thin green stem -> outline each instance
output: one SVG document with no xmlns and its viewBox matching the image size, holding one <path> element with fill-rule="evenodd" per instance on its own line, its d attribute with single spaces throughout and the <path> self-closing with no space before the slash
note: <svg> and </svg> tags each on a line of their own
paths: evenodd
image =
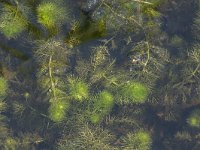
<svg viewBox="0 0 200 150">
<path fill-rule="evenodd" d="M 52 61 L 52 56 L 50 56 L 48 66 L 49 70 L 49 74 L 51 85 L 51 89 L 53 93 L 54 100 L 56 100 L 56 95 L 55 88 L 55 84 L 53 80 L 52 71 L 51 65 Z"/>
</svg>

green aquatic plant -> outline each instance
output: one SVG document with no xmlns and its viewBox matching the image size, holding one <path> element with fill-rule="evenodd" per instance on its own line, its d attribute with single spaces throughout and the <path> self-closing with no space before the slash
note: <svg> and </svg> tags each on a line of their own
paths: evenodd
<svg viewBox="0 0 200 150">
<path fill-rule="evenodd" d="M 157 46 L 152 43 L 148 41 L 142 41 L 144 40 L 141 41 L 134 44 L 136 45 L 132 46 L 130 45 L 132 48 L 127 49 L 129 60 L 130 58 L 129 67 L 130 65 L 131 76 L 133 76 L 138 79 L 137 80 L 147 84 L 149 86 L 154 86 L 154 84 L 164 70 L 165 66 L 169 63 L 169 54 L 167 50 L 161 47 Z"/>
<path fill-rule="evenodd" d="M 100 122 L 101 122 L 102 118 L 102 116 L 101 115 L 96 113 L 93 113 L 90 115 L 90 119 L 91 123 L 96 124 Z"/>
<path fill-rule="evenodd" d="M 76 21 L 72 22 L 71 29 L 71 30 L 67 36 L 65 41 L 69 47 L 73 47 L 82 43 L 99 38 L 106 36 L 107 32 L 105 25 L 105 22 L 102 20 L 100 20 L 96 22 L 89 21 L 84 19 L 83 21 Z M 84 23 L 79 23 L 82 22 Z"/>
<path fill-rule="evenodd" d="M 6 94 L 8 89 L 8 85 L 6 79 L 2 77 L 0 77 L 0 99 L 5 97 Z"/>
<path fill-rule="evenodd" d="M 16 115 L 20 115 L 18 116 L 22 115 L 23 111 L 24 113 L 25 108 L 26 107 L 22 104 L 16 101 L 15 100 L 12 104 L 13 114 Z"/>
<path fill-rule="evenodd" d="M 86 84 L 88 83 L 86 83 L 80 79 L 73 78 L 69 78 L 68 81 L 69 85 L 68 83 L 69 93 L 71 97 L 72 98 L 78 101 L 82 101 L 87 98 L 88 98 L 89 94 L 89 86 Z"/>
<path fill-rule="evenodd" d="M 68 11 L 67 13 L 65 6 L 64 8 L 61 4 L 58 3 L 60 2 L 52 1 L 53 2 L 49 1 L 45 1 L 40 4 L 39 5 L 37 8 L 37 15 L 38 19 L 37 17 L 39 23 L 48 28 L 53 28 L 61 24 L 65 23 L 68 15 Z"/>
<path fill-rule="evenodd" d="M 37 72 L 38 83 L 43 90 L 47 92 L 46 93 L 51 101 L 56 101 L 58 100 L 67 98 L 67 96 L 65 92 L 66 87 L 63 82 L 63 75 L 67 67 L 68 67 L 67 62 L 68 55 L 69 51 L 61 40 L 50 39 L 45 41 L 43 40 L 37 42 L 38 47 L 34 54 L 34 57 L 39 65 Z"/>
<path fill-rule="evenodd" d="M 176 113 L 180 121 L 179 111 L 181 106 L 176 105 L 177 102 L 195 99 L 199 100 L 199 68 L 200 60 L 198 46 L 186 56 L 186 51 L 181 49 L 183 57 L 178 59 L 168 55 L 166 50 L 159 46 L 168 47 L 184 47 L 182 41 L 176 37 L 170 41 L 170 38 L 161 36 L 160 28 L 170 17 L 164 17 L 164 21 L 159 20 L 161 10 L 166 13 L 166 10 L 162 10 L 163 7 L 158 8 L 158 1 L 161 3 L 165 0 L 115 0 L 111 1 L 107 0 L 92 1 L 98 5 L 89 12 L 83 12 L 86 16 L 86 22 L 80 22 L 80 26 L 75 22 L 70 29 L 68 24 L 63 28 L 67 33 L 62 33 L 62 26 L 66 21 L 68 8 L 59 2 L 63 0 L 28 0 L 27 3 L 30 4 L 32 12 L 26 36 L 30 35 L 36 30 L 32 29 L 32 24 L 42 33 L 38 36 L 28 38 L 30 46 L 35 45 L 38 47 L 29 47 L 31 56 L 31 60 L 22 62 L 2 52 L 3 48 L 1 45 L 0 56 L 0 73 L 8 79 L 3 70 L 1 64 L 16 72 L 16 77 L 11 79 L 9 82 L 12 86 L 9 90 L 9 97 L 0 101 L 0 149 L 5 149 L 3 145 L 7 145 L 8 149 L 56 149 L 55 142 L 59 142 L 58 147 L 59 150 L 108 150 L 112 149 L 137 150 L 147 150 L 151 148 L 152 141 L 149 133 L 145 131 L 141 130 L 131 133 L 128 132 L 138 129 L 146 123 L 145 128 L 154 129 L 158 139 L 161 135 L 156 133 L 162 130 L 164 142 L 161 145 L 165 144 L 172 134 L 167 134 L 168 139 L 164 137 L 171 123 L 164 118 L 165 114 L 171 115 L 168 111 Z M 17 9 L 16 18 L 23 16 L 22 19 L 27 18 L 22 11 L 23 8 L 17 4 L 23 4 L 22 0 L 1 0 L 0 4 L 8 4 L 17 3 L 12 7 Z M 70 1 L 70 6 L 72 3 L 73 16 L 74 20 L 78 20 L 77 5 Z M 23 68 L 27 64 L 34 67 L 31 69 L 30 74 L 22 72 L 17 68 Z M 110 129 L 117 137 L 130 133 L 121 141 L 112 136 L 106 129 Z M 5 27 L 11 28 L 10 24 L 4 27 L 8 38 L 19 36 L 20 32 L 13 36 Z M 87 0 L 77 1 L 79 5 L 90 5 L 91 1 Z M 170 9 L 167 13 L 172 11 L 178 7 L 182 7 L 182 1 L 179 6 L 175 3 L 170 3 L 174 9 Z M 191 124 L 197 124 L 199 119 L 189 119 L 188 117 L 187 122 L 194 122 Z M 188 74 L 184 73 L 179 73 L 179 68 L 184 68 L 188 70 Z M 35 18 L 41 26 L 45 28 L 45 31 L 35 25 Z M 14 41 L 21 44 L 17 45 L 24 50 L 21 41 Z M 52 34 L 52 31 L 60 32 L 58 35 Z M 157 118 L 162 121 L 155 122 L 153 118 Z M 160 127 L 163 123 L 166 124 L 166 128 Z M 13 137 L 11 132 L 13 131 L 17 138 Z M 154 88 L 150 95 L 150 87 Z M 197 140 L 198 134 L 192 140 Z M 0 12 L 0 16 L 3 16 L 4 12 Z M 108 34 L 109 37 L 101 38 Z M 144 104 L 148 99 L 148 105 Z M 15 127 L 11 124 L 16 122 Z M 68 36 L 65 39 L 63 34 Z M 91 49 L 87 46 L 94 46 Z M 176 89 L 182 92 L 179 94 Z M 6 106 L 10 107 L 6 111 Z M 163 108 L 163 113 L 159 111 Z M 150 111 L 150 116 L 146 113 Z M 100 129 L 101 125 L 105 129 Z M 30 135 L 35 132 L 35 136 Z M 181 63 L 180 67 L 176 64 Z M 71 73 L 75 76 L 70 77 Z M 73 23 L 71 19 L 69 24 Z M 179 81 L 182 82 L 179 87 Z M 168 94 L 169 91 L 174 94 Z M 178 31 L 177 34 L 182 35 Z M 20 134 L 27 134 L 24 136 Z"/>
<path fill-rule="evenodd" d="M 18 141 L 15 139 L 11 137 L 8 137 L 5 142 L 4 148 L 6 149 L 4 150 L 13 150 L 17 149 L 17 148 L 19 145 L 19 141 Z"/>
<path fill-rule="evenodd" d="M 0 22 L 0 32 L 4 34 L 8 39 L 17 37 L 21 33 L 25 30 L 28 24 L 28 23 L 25 17 L 23 16 L 18 7 L 16 7 L 6 4 L 4 4 L 2 10 L 1 9 Z"/>
<path fill-rule="evenodd" d="M 1 101 L 0 99 L 0 112 L 5 111 L 7 109 L 7 105 L 5 101 Z"/>
<path fill-rule="evenodd" d="M 101 92 L 97 95 L 97 96 L 92 107 L 93 110 L 90 117 L 90 121 L 95 124 L 100 122 L 103 118 L 106 115 L 110 112 L 114 104 L 114 96 L 109 92 L 105 90 Z"/>
<path fill-rule="evenodd" d="M 187 119 L 187 123 L 192 127 L 195 127 L 200 128 L 200 109 L 197 109 L 193 111 L 192 112 Z"/>
<path fill-rule="evenodd" d="M 99 108 L 102 109 L 103 112 L 107 112 L 110 111 L 114 104 L 114 99 L 113 95 L 109 92 L 105 90 L 101 92 L 100 92 L 98 96 L 98 100 L 97 101 L 94 105 L 95 108 Z"/>
<path fill-rule="evenodd" d="M 141 5 L 141 10 L 142 14 L 146 16 L 147 18 L 148 16 L 148 19 L 159 17 L 161 16 L 161 13 L 157 10 L 158 6 L 162 4 L 163 2 L 163 0 L 150 0 L 145 4 L 146 3 L 141 3 L 142 7 Z M 150 4 L 147 4 L 148 3 Z"/>
<path fill-rule="evenodd" d="M 56 122 L 60 122 L 60 121 L 64 120 L 65 116 L 66 116 L 66 112 L 69 107 L 69 103 L 65 101 L 61 100 L 59 100 L 57 101 L 51 102 L 50 106 L 48 110 L 49 111 L 49 115 L 50 119 L 51 119 Z"/>
<path fill-rule="evenodd" d="M 120 92 L 119 92 L 122 98 L 122 104 L 123 102 L 127 103 L 131 103 L 140 104 L 145 102 L 148 96 L 149 92 L 149 91 L 148 87 L 144 84 L 137 81 L 130 81 L 132 82 L 128 82 L 125 84 L 120 88 Z"/>
<path fill-rule="evenodd" d="M 126 137 L 124 138 L 123 139 L 123 149 L 126 150 L 150 150 L 151 148 L 152 140 L 150 134 L 148 132 L 140 130 L 140 131 L 135 132 L 137 133 L 128 133 Z"/>
<path fill-rule="evenodd" d="M 97 47 L 93 47 L 91 53 L 91 63 L 94 68 L 95 69 L 100 66 L 101 66 L 107 62 L 109 53 L 108 51 L 108 47 L 106 46 L 99 46 Z"/>
<path fill-rule="evenodd" d="M 107 130 L 99 127 L 93 128 L 87 125 L 81 125 L 83 126 L 78 129 L 78 134 L 73 134 L 69 139 L 69 136 L 64 137 L 58 142 L 57 147 L 58 150 L 80 150 L 78 149 L 87 150 L 115 150 L 115 148 L 110 144 L 113 139 L 116 137 Z"/>
</svg>

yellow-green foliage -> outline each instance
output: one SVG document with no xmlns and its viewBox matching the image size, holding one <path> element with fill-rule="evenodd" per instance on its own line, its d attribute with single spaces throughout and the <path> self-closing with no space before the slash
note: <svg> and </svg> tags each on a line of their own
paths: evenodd
<svg viewBox="0 0 200 150">
<path fill-rule="evenodd" d="M 95 107 L 102 109 L 102 111 L 107 112 L 108 110 L 109 112 L 112 107 L 114 103 L 114 98 L 112 94 L 107 91 L 102 91 L 99 95 L 98 100 L 95 105 Z"/>
<path fill-rule="evenodd" d="M 68 81 L 69 83 L 68 88 L 69 86 L 69 91 L 71 98 L 76 100 L 81 101 L 87 98 L 88 98 L 89 94 L 89 88 L 87 84 L 83 81 L 79 79 L 71 78 L 69 78 Z"/>
<path fill-rule="evenodd" d="M 69 103 L 63 100 L 56 100 L 58 101 L 53 101 L 50 106 L 49 109 L 49 116 L 52 120 L 56 122 L 60 122 L 60 121 L 64 120 L 66 112 L 69 107 Z"/>
<path fill-rule="evenodd" d="M 4 146 L 5 150 L 16 150 L 18 145 L 18 141 L 11 137 L 8 137 L 5 142 L 5 146 L 4 144 L 5 148 Z"/>
<path fill-rule="evenodd" d="M 99 123 L 103 118 L 106 115 L 110 112 L 114 104 L 114 98 L 112 94 L 107 91 L 102 91 L 97 97 L 93 107 L 94 111 L 92 112 L 90 117 L 90 121 L 95 124 L 95 123 Z"/>
<path fill-rule="evenodd" d="M 3 111 L 5 111 L 7 107 L 7 105 L 5 101 L 1 101 L 0 99 L 0 112 Z"/>
<path fill-rule="evenodd" d="M 4 6 L 1 13 L 0 18 L 0 32 L 6 36 L 8 38 L 14 38 L 18 36 L 19 36 L 20 33 L 26 29 L 27 24 L 28 24 L 26 20 L 22 15 L 19 9 L 9 5 L 4 5 Z"/>
<path fill-rule="evenodd" d="M 192 127 L 196 127 L 200 128 L 200 109 L 199 109 L 192 111 L 192 112 L 187 119 L 187 123 Z"/>
<path fill-rule="evenodd" d="M 94 124 L 95 124 L 99 123 L 102 119 L 102 118 L 101 114 L 93 113 L 92 113 L 90 117 L 90 121 Z"/>
<path fill-rule="evenodd" d="M 123 143 L 124 150 L 150 150 L 151 148 L 152 141 L 151 137 L 148 132 L 143 131 L 139 131 L 135 133 L 128 133 L 126 137 L 123 139 L 124 145 Z"/>
<path fill-rule="evenodd" d="M 48 28 L 57 27 L 55 26 L 63 23 L 67 20 L 66 19 L 67 15 L 66 8 L 62 6 L 55 2 L 42 2 L 37 8 L 37 12 L 38 22 L 44 26 Z"/>
<path fill-rule="evenodd" d="M 2 77 L 0 77 L 0 98 L 4 98 L 6 96 L 6 92 L 8 88 L 7 81 Z"/>
<path fill-rule="evenodd" d="M 162 4 L 163 1 L 164 3 L 164 0 L 149 0 L 149 2 L 148 0 L 149 4 L 143 4 L 142 7 L 142 13 L 148 17 L 151 18 L 156 17 L 160 17 L 161 15 L 159 11 L 157 9 L 158 6 Z"/>
<path fill-rule="evenodd" d="M 121 87 L 120 93 L 122 97 L 122 101 L 129 103 L 133 103 L 137 104 L 144 103 L 147 98 L 148 94 L 149 94 L 149 90 L 147 86 L 146 85 L 136 81 L 132 81 L 127 83 Z"/>
</svg>

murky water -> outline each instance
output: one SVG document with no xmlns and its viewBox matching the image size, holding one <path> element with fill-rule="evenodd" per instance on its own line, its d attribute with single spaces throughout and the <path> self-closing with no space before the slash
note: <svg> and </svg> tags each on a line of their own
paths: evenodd
<svg viewBox="0 0 200 150">
<path fill-rule="evenodd" d="M 199 26 L 199 5 L 197 0 L 187 1 L 182 0 L 168 1 L 130 1 L 118 0 L 114 1 L 86 0 L 67 1 L 63 3 L 52 1 L 38 1 L 30 0 L 26 2 L 15 0 L 6 1 L 2 0 L 0 4 L 1 8 L 0 21 L 0 128 L 1 132 L 0 141 L 0 149 L 58 149 L 81 150 L 108 149 L 171 150 L 199 150 L 200 108 L 200 75 Z M 14 29 L 18 25 L 17 31 L 21 28 L 18 21 L 14 22 L 15 26 L 7 28 L 13 21 L 2 17 L 10 13 L 13 20 L 18 17 L 21 22 L 26 21 L 26 30 L 18 34 Z M 16 36 L 11 37 L 14 31 Z M 24 16 L 28 11 L 30 15 Z M 13 19 L 12 12 L 16 15 Z"/>
</svg>

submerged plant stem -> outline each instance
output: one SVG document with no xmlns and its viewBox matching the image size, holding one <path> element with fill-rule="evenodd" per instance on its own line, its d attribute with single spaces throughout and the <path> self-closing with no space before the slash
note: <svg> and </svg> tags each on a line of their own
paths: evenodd
<svg viewBox="0 0 200 150">
<path fill-rule="evenodd" d="M 49 69 L 49 75 L 51 83 L 51 87 L 53 94 L 54 100 L 56 100 L 55 86 L 55 84 L 53 80 L 52 71 L 51 64 L 52 60 L 52 56 L 50 56 L 48 65 Z"/>
</svg>

